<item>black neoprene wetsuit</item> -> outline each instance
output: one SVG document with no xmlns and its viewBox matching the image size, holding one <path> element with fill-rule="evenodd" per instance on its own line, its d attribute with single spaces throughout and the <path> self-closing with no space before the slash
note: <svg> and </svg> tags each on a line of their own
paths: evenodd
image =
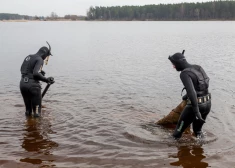
<svg viewBox="0 0 235 168">
<path fill-rule="evenodd" d="M 188 63 L 185 59 L 181 59 L 182 56 L 178 58 L 179 61 L 175 62 L 174 60 L 172 62 L 176 67 L 177 71 L 181 71 L 180 77 L 183 84 L 187 92 L 187 95 L 183 97 L 187 97 L 189 103 L 187 103 L 187 104 L 181 115 L 176 127 L 175 132 L 174 130 L 173 136 L 177 139 L 181 137 L 185 129 L 192 123 L 193 127 L 194 134 L 197 136 L 201 135 L 202 131 L 201 130 L 204 123 L 203 121 L 204 120 L 205 120 L 210 111 L 211 107 L 211 95 L 210 95 L 208 90 L 209 84 L 209 79 L 202 67 L 198 65 L 192 65 Z M 202 98 L 202 102 L 198 102 L 198 98 Z M 200 120 L 197 116 L 201 117 L 203 120 Z M 173 54 L 172 58 L 174 59 L 174 55 Z M 175 60 L 178 60 L 176 56 Z M 179 54 L 181 53 L 176 53 Z M 204 100 L 205 97 L 205 102 Z"/>
<path fill-rule="evenodd" d="M 22 96 L 23 97 L 26 109 L 26 115 L 31 115 L 33 109 L 34 115 L 35 116 L 40 116 L 41 112 L 41 103 L 42 99 L 41 92 L 41 86 L 39 81 L 48 82 L 48 79 L 42 75 L 41 71 L 42 65 L 43 67 L 44 60 L 47 56 L 44 51 L 40 49 L 38 53 L 33 55 L 30 55 L 25 58 L 21 67 L 21 73 L 22 77 L 20 83 L 20 88 Z"/>
</svg>

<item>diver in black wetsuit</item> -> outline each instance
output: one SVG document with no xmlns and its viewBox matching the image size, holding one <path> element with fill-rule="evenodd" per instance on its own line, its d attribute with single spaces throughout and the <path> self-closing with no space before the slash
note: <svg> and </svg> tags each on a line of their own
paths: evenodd
<svg viewBox="0 0 235 168">
<path fill-rule="evenodd" d="M 209 78 L 201 66 L 189 64 L 186 60 L 183 54 L 185 52 L 181 53 L 176 53 L 168 58 L 170 60 L 177 71 L 181 71 L 180 76 L 182 82 L 187 92 L 187 94 L 182 97 L 183 100 L 187 100 L 187 104 L 180 117 L 175 130 L 173 134 L 174 139 L 179 139 L 182 135 L 185 129 L 192 123 L 193 125 L 193 131 L 196 137 L 198 137 L 202 136 L 202 132 L 201 130 L 206 118 L 210 111 L 211 107 L 211 95 L 208 90 L 209 84 Z"/>
<path fill-rule="evenodd" d="M 48 78 L 44 77 L 45 73 L 42 69 L 44 62 L 45 59 L 51 55 L 51 48 L 49 44 L 48 42 L 49 48 L 45 47 L 41 47 L 37 53 L 33 55 L 30 55 L 25 58 L 21 67 L 21 71 L 22 77 L 20 83 L 20 87 L 21 93 L 23 97 L 26 109 L 25 115 L 29 117 L 32 113 L 33 110 L 34 114 L 34 117 L 40 117 L 41 115 L 41 103 L 42 99 L 41 90 L 41 86 L 39 81 L 42 81 L 48 83 L 54 83 L 54 78 L 50 77 Z"/>
</svg>

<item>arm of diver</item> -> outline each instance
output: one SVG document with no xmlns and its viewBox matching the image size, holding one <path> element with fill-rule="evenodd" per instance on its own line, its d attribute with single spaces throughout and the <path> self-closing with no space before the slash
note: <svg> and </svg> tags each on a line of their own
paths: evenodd
<svg viewBox="0 0 235 168">
<path fill-rule="evenodd" d="M 47 81 L 49 80 L 40 73 L 42 65 L 43 65 L 43 60 L 39 59 L 38 59 L 34 67 L 33 74 L 34 78 L 41 81 L 45 82 L 49 82 Z"/>
</svg>

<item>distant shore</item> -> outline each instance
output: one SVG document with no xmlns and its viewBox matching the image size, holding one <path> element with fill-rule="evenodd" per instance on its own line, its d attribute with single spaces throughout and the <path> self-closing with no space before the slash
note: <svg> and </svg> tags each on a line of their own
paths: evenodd
<svg viewBox="0 0 235 168">
<path fill-rule="evenodd" d="M 140 20 L 135 19 L 131 20 L 124 20 L 126 19 L 120 20 L 106 20 L 97 19 L 93 20 L 85 20 L 88 21 L 102 21 L 100 22 L 105 21 L 114 21 L 112 22 L 119 21 L 128 21 L 126 22 L 130 21 L 128 22 L 135 21 L 144 21 L 146 22 L 151 21 L 155 22 L 153 21 L 235 21 L 235 19 L 204 19 L 194 20 L 196 19 L 192 20 L 156 20 L 152 19 Z"/>
<path fill-rule="evenodd" d="M 57 20 L 0 20 L 0 22 L 33 22 L 38 21 L 42 22 L 51 21 L 56 21 L 54 22 L 59 21 L 85 21 L 83 20 L 78 20 L 64 19 L 61 19 Z"/>
<path fill-rule="evenodd" d="M 93 21 L 104 22 L 116 22 L 120 21 L 127 22 L 138 21 L 142 21 L 146 22 L 150 21 L 154 22 L 154 21 L 158 22 L 157 21 L 161 22 L 162 21 L 235 21 L 234 19 L 222 19 L 224 20 L 220 19 L 222 20 L 217 19 L 203 20 L 98 20 L 100 19 L 94 20 L 78 20 L 64 19 L 60 19 L 58 20 L 0 20 L 0 22 L 33 22 L 37 21 L 41 22 L 52 21 L 50 22 L 63 21 L 88 21 L 95 22 Z"/>
<path fill-rule="evenodd" d="M 0 22 L 28 22 L 28 20 L 0 20 Z"/>
</svg>

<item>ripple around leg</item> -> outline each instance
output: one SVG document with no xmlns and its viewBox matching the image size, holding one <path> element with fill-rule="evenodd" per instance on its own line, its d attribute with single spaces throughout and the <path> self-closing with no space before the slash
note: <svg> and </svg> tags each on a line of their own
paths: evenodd
<svg viewBox="0 0 235 168">
<path fill-rule="evenodd" d="M 172 129 L 162 128 L 164 127 L 156 125 L 153 123 L 147 123 L 149 124 L 144 124 L 140 126 L 134 126 L 126 128 L 126 130 L 124 134 L 125 137 L 130 140 L 135 142 L 147 144 L 152 144 L 152 145 L 161 143 L 162 144 L 166 144 L 169 146 L 174 146 L 201 145 L 211 143 L 217 140 L 217 137 L 213 134 L 209 132 L 205 133 L 204 132 L 204 137 L 203 139 L 199 139 L 190 134 L 183 134 L 183 135 L 180 140 L 177 141 L 173 139 L 171 135 L 173 131 Z"/>
</svg>

